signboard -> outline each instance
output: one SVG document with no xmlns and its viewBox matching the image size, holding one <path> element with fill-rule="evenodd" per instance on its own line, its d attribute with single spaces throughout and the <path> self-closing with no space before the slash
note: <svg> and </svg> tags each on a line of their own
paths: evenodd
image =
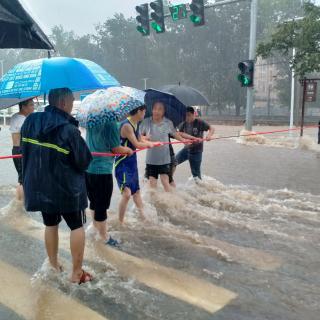
<svg viewBox="0 0 320 320">
<path fill-rule="evenodd" d="M 308 81 L 308 79 L 306 85 L 305 97 L 305 101 L 308 102 L 314 102 L 316 101 L 317 91 L 317 82 L 312 80 Z"/>
<path fill-rule="evenodd" d="M 177 4 L 179 5 L 174 5 L 169 7 L 170 11 L 173 21 L 176 21 L 187 18 L 188 13 L 186 4 Z"/>
</svg>

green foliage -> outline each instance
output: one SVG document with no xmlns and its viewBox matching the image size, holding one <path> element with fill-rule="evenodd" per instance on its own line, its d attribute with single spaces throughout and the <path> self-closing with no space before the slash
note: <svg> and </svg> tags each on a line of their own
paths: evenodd
<svg viewBox="0 0 320 320">
<path fill-rule="evenodd" d="M 92 60 L 103 66 L 123 84 L 143 89 L 143 78 L 148 78 L 148 87 L 156 88 L 166 84 L 175 84 L 179 83 L 193 86 L 205 94 L 214 107 L 221 112 L 228 106 L 235 106 L 237 116 L 245 106 L 245 90 L 241 88 L 237 79 L 239 61 L 248 59 L 250 20 L 250 2 L 241 2 L 205 10 L 206 25 L 195 28 L 188 18 L 173 22 L 170 18 L 166 20 L 166 33 L 156 35 L 153 31 L 150 37 L 143 37 L 136 29 L 137 24 L 134 18 L 126 18 L 120 13 L 98 25 L 94 34 L 79 37 L 74 32 L 65 30 L 62 26 L 55 26 L 50 37 L 55 44 L 58 56 L 75 56 Z M 300 0 L 259 0 L 258 25 L 258 39 L 263 40 L 270 35 L 276 22 L 285 19 L 298 15 L 300 10 Z M 5 71 L 18 62 L 45 56 L 47 52 L 20 50 L 1 50 L 0 59 L 5 59 Z"/>
<path fill-rule="evenodd" d="M 281 23 L 276 26 L 276 30 L 271 36 L 271 41 L 260 43 L 257 49 L 257 55 L 266 58 L 271 56 L 277 51 L 286 56 L 290 57 L 290 62 L 291 66 L 300 77 L 304 77 L 308 73 L 320 71 L 320 7 L 308 2 L 304 4 L 304 18 Z M 292 57 L 291 53 L 293 48 L 297 49 L 295 57 Z"/>
</svg>

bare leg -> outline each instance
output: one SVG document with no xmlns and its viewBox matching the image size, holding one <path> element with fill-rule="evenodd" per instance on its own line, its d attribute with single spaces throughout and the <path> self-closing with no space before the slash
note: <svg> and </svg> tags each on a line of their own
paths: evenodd
<svg viewBox="0 0 320 320">
<path fill-rule="evenodd" d="M 84 228 L 82 227 L 75 230 L 71 231 L 70 238 L 70 244 L 72 259 L 73 266 L 71 280 L 73 282 L 79 282 L 81 276 L 83 272 L 82 271 L 82 265 L 84 253 L 85 241 L 85 235 Z"/>
<path fill-rule="evenodd" d="M 160 177 L 161 181 L 165 191 L 168 192 L 172 191 L 171 190 L 169 182 L 169 176 L 166 174 L 161 174 Z"/>
<path fill-rule="evenodd" d="M 106 241 L 109 237 L 108 236 L 107 220 L 107 218 L 106 220 L 101 222 L 99 221 L 93 220 L 93 224 L 96 229 L 97 229 L 102 240 Z"/>
<path fill-rule="evenodd" d="M 19 184 L 16 189 L 16 196 L 17 200 L 22 201 L 24 200 L 24 196 L 23 187 L 21 184 Z"/>
<path fill-rule="evenodd" d="M 45 229 L 45 243 L 46 249 L 50 264 L 54 268 L 58 271 L 60 271 L 60 265 L 58 261 L 58 244 L 59 240 L 58 231 L 58 225 L 56 226 L 49 226 L 51 227 L 46 226 Z"/>
<path fill-rule="evenodd" d="M 107 220 L 103 221 L 96 221 L 95 218 L 95 212 L 92 210 L 90 210 L 91 215 L 92 219 L 92 222 L 94 227 L 98 232 L 101 239 L 105 241 L 109 238 L 108 233 Z"/>
<path fill-rule="evenodd" d="M 176 188 L 176 184 L 175 181 L 172 181 L 170 184 L 170 185 L 172 188 Z"/>
<path fill-rule="evenodd" d="M 172 177 L 173 179 L 176 170 L 176 166 L 174 165 L 172 169 Z M 170 183 L 170 185 L 172 188 L 176 188 L 176 184 L 174 180 Z"/>
<path fill-rule="evenodd" d="M 119 221 L 122 225 L 124 222 L 124 218 L 131 195 L 131 190 L 127 187 L 123 189 L 122 196 L 119 206 Z"/>
<path fill-rule="evenodd" d="M 133 200 L 139 212 L 140 217 L 142 221 L 145 221 L 146 219 L 144 213 L 144 209 L 142 200 L 140 191 L 137 191 L 133 196 Z"/>
<path fill-rule="evenodd" d="M 157 187 L 157 179 L 155 179 L 155 178 L 150 176 L 149 179 L 150 187 L 154 189 L 158 188 Z"/>
</svg>

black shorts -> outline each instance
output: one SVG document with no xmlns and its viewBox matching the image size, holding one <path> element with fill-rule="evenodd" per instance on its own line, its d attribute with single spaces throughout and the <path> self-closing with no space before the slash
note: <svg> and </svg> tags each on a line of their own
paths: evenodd
<svg viewBox="0 0 320 320">
<path fill-rule="evenodd" d="M 94 211 L 94 217 L 95 221 L 102 222 L 107 219 L 107 210 L 109 209 L 112 195 L 113 191 L 113 178 L 112 174 L 94 174 L 86 173 L 86 182 L 87 192 L 90 203 L 90 209 Z"/>
<path fill-rule="evenodd" d="M 148 177 L 153 177 L 158 180 L 158 176 L 164 174 L 169 176 L 170 174 L 170 164 L 160 165 L 153 165 L 147 164 L 146 169 L 145 175 L 148 180 L 150 178 Z"/>
<path fill-rule="evenodd" d="M 22 184 L 22 158 L 13 158 L 14 165 L 18 174 L 18 183 L 21 184 Z M 18 155 L 22 154 L 22 148 L 19 146 L 14 146 L 12 149 L 12 155 Z"/>
<path fill-rule="evenodd" d="M 47 213 L 42 212 L 43 221 L 45 225 L 46 226 L 50 227 L 60 225 L 58 224 L 62 221 L 62 217 L 66 222 L 68 226 L 71 230 L 75 230 L 80 228 L 86 223 L 86 219 L 85 212 L 83 211 L 77 211 L 79 212 L 57 214 Z"/>
</svg>

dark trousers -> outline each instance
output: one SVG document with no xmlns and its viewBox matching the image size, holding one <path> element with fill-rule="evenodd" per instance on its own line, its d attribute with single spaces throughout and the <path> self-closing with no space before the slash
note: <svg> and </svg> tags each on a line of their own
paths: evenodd
<svg viewBox="0 0 320 320">
<path fill-rule="evenodd" d="M 176 160 L 178 165 L 188 160 L 190 164 L 191 172 L 193 176 L 193 177 L 197 177 L 201 180 L 201 170 L 202 156 L 202 152 L 192 153 L 186 148 L 183 148 L 176 156 Z"/>
</svg>

